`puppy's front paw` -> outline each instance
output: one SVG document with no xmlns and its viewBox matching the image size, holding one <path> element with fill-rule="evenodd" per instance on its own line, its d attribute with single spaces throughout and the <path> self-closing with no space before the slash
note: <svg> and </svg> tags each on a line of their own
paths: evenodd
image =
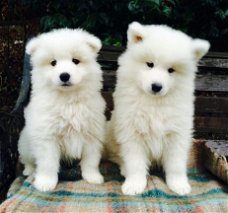
<svg viewBox="0 0 228 213">
<path fill-rule="evenodd" d="M 55 175 L 48 175 L 40 174 L 36 174 L 34 184 L 35 188 L 41 191 L 50 191 L 54 189 L 56 187 L 58 180 L 57 174 Z"/>
<path fill-rule="evenodd" d="M 141 176 L 134 176 L 127 178 L 122 186 L 122 190 L 123 194 L 128 195 L 134 195 L 142 193 L 146 187 L 147 183 L 147 179 L 145 175 L 145 177 Z"/>
<path fill-rule="evenodd" d="M 88 171 L 82 172 L 82 175 L 83 179 L 90 183 L 96 184 L 100 184 L 104 182 L 104 178 L 103 177 L 100 173 L 101 172 L 97 171 L 93 170 L 94 171 Z"/>
<path fill-rule="evenodd" d="M 167 184 L 168 186 L 171 190 L 179 195 L 185 195 L 191 192 L 191 187 L 189 183 L 188 182 L 187 178 L 183 177 L 174 177 L 176 176 L 167 178 Z"/>
</svg>

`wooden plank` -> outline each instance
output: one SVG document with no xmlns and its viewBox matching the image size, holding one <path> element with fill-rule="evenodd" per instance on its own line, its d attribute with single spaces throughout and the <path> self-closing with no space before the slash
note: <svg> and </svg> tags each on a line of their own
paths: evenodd
<svg viewBox="0 0 228 213">
<path fill-rule="evenodd" d="M 218 68 L 228 68 L 228 53 L 226 52 L 209 52 L 208 54 L 201 59 L 199 63 L 199 67 L 203 67 Z"/>
<path fill-rule="evenodd" d="M 212 133 L 228 134 L 228 118 L 226 117 L 209 117 L 197 116 L 194 121 L 195 127 L 195 129 L 197 132 Z"/>
<path fill-rule="evenodd" d="M 207 53 L 205 57 L 220 58 L 224 58 L 228 59 L 228 52 L 211 52 L 211 51 Z"/>
<path fill-rule="evenodd" d="M 110 120 L 111 116 L 111 111 L 113 110 L 114 106 L 113 98 L 112 96 L 112 92 L 102 92 L 102 96 L 103 96 L 106 102 L 106 106 L 105 115 L 107 120 Z"/>
<path fill-rule="evenodd" d="M 100 52 L 100 53 L 98 57 L 98 61 L 114 62 L 117 63 L 117 60 L 121 53 L 119 52 L 113 52 L 104 51 Z"/>
<path fill-rule="evenodd" d="M 226 68 L 228 73 L 228 58 L 205 58 L 207 57 L 203 58 L 204 59 L 200 60 L 198 65 L 199 67 L 212 68 Z"/>
<path fill-rule="evenodd" d="M 228 52 L 218 52 L 210 51 L 203 57 L 206 58 L 204 57 L 217 58 L 224 58 L 228 59 Z M 121 52 L 125 51 L 126 47 L 121 47 L 107 46 L 103 46 L 100 52 L 106 52 L 104 51 L 113 52 L 117 52 L 121 53 Z"/>
<path fill-rule="evenodd" d="M 219 92 L 228 92 L 228 75 L 197 75 L 196 81 L 195 82 L 196 90 L 198 91 L 202 91 Z"/>
<path fill-rule="evenodd" d="M 112 90 L 115 86 L 116 82 L 116 71 L 110 71 L 106 72 L 103 72 L 103 88 L 112 88 Z"/>
<path fill-rule="evenodd" d="M 105 47 L 99 52 L 98 61 L 102 61 L 107 62 L 117 63 L 118 58 L 122 53 L 125 49 L 126 48 L 118 47 Z"/>
<path fill-rule="evenodd" d="M 114 93 L 110 92 L 102 92 L 102 95 L 106 102 L 106 108 L 108 111 L 112 111 L 114 107 L 114 104 L 112 94 Z"/>
<path fill-rule="evenodd" d="M 226 117 L 206 116 L 196 116 L 194 121 L 195 127 L 197 134 L 201 132 L 204 133 L 228 134 L 228 118 Z M 110 119 L 111 113 L 113 109 L 113 103 L 112 92 L 102 92 L 102 94 L 106 101 L 107 105 L 106 109 L 106 113 L 105 113 L 107 118 Z M 223 109 L 225 113 L 228 111 L 227 105 L 225 106 L 220 106 L 216 105 L 222 100 L 218 99 L 215 103 L 215 107 L 219 108 L 214 110 L 219 111 L 220 111 L 220 113 Z M 211 98 L 202 97 L 198 97 L 198 103 L 199 103 L 203 101 L 209 104 L 211 99 Z M 205 111 L 208 112 L 213 112 L 213 108 L 213 104 L 211 104 L 211 107 L 206 108 Z M 225 103 L 227 104 L 228 99 L 225 99 Z"/>
<path fill-rule="evenodd" d="M 228 75 L 204 75 L 201 74 L 197 75 L 195 82 L 196 91 L 218 92 L 228 92 Z M 104 71 L 103 75 L 104 81 L 104 87 L 114 88 L 115 87 L 116 77 L 116 71 L 107 71 L 109 72 Z"/>
<path fill-rule="evenodd" d="M 111 52 L 109 51 L 116 52 L 123 52 L 126 48 L 127 47 L 122 47 L 108 46 L 103 46 L 101 50 L 102 51 L 107 51 Z"/>
<path fill-rule="evenodd" d="M 196 96 L 195 107 L 195 112 L 196 114 L 205 113 L 228 113 L 228 98 L 222 97 L 206 97 L 198 96 L 197 98 Z"/>
<path fill-rule="evenodd" d="M 219 113 L 221 114 L 228 113 L 228 98 L 218 97 L 204 97 L 198 96 L 197 98 L 196 96 L 195 109 L 196 114 L 203 113 Z M 108 110 L 113 110 L 113 103 L 112 92 L 102 92 L 102 94 L 104 98 L 106 101 Z"/>
<path fill-rule="evenodd" d="M 206 56 L 201 59 L 199 63 L 199 67 L 216 68 L 228 68 L 228 53 L 224 52 L 209 52 Z M 110 47 L 105 47 L 100 51 L 98 59 L 99 61 L 114 62 L 116 63 L 118 58 L 122 53 L 125 49 L 126 48 Z"/>
</svg>

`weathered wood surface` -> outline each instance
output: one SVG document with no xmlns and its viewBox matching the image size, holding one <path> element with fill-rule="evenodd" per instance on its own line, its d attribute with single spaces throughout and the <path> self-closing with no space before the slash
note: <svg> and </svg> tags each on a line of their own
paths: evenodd
<svg viewBox="0 0 228 213">
<path fill-rule="evenodd" d="M 199 63 L 199 71 L 196 77 L 195 84 L 196 95 L 195 106 L 195 118 L 194 123 L 196 132 L 198 136 L 208 134 L 208 135 L 215 134 L 222 135 L 223 138 L 228 136 L 228 131 L 228 53 L 213 52 L 209 52 Z M 111 68 L 107 70 L 104 67 L 104 90 L 103 95 L 107 101 L 107 105 L 106 114 L 109 119 L 113 108 L 113 103 L 112 96 L 111 92 L 106 91 L 113 91 L 115 87 L 116 81 L 116 70 Z M 100 62 L 109 64 L 113 65 L 117 67 L 117 59 L 124 50 L 123 48 L 114 48 L 110 51 L 109 49 L 103 49 L 100 54 L 99 59 Z"/>
<path fill-rule="evenodd" d="M 196 96 L 195 105 L 195 113 L 200 115 L 206 113 L 215 113 L 220 114 L 222 115 L 227 113 L 228 115 L 228 97 L 213 97 Z M 112 92 L 102 92 L 102 94 L 106 101 L 107 105 L 107 109 L 111 111 L 112 109 L 113 111 L 114 106 L 112 94 Z M 228 123 L 227 124 L 228 126 Z"/>
<path fill-rule="evenodd" d="M 209 52 L 201 61 L 200 59 L 199 66 L 199 67 L 212 68 L 217 68 L 215 69 L 222 68 L 228 68 L 228 53 L 224 52 L 225 53 L 221 52 Z"/>
<path fill-rule="evenodd" d="M 228 68 L 228 55 L 227 53 L 215 52 L 209 52 L 206 56 L 202 58 L 198 65 L 199 67 L 214 68 Z M 116 63 L 118 58 L 120 55 L 125 49 L 123 48 L 119 48 L 105 49 L 105 48 L 101 50 L 101 51 L 98 58 L 99 61 L 111 62 Z"/>
<path fill-rule="evenodd" d="M 201 91 L 220 92 L 228 92 L 228 73 L 227 71 L 227 75 L 219 75 L 203 74 L 205 75 L 198 74 L 195 81 L 195 86 L 197 91 Z M 116 71 L 112 70 L 107 70 L 109 71 L 104 71 L 103 78 L 104 76 L 104 88 L 111 87 L 109 88 L 113 88 L 115 87 L 116 79 Z"/>
<path fill-rule="evenodd" d="M 227 97 L 210 97 L 198 96 L 196 97 L 195 106 L 195 112 L 196 114 L 209 113 L 213 113 L 222 114 L 220 115 L 228 114 L 228 94 Z"/>
<path fill-rule="evenodd" d="M 197 75 L 196 81 L 195 82 L 196 90 L 199 91 L 203 91 L 220 92 L 228 92 L 228 72 L 227 75 Z"/>
<path fill-rule="evenodd" d="M 202 97 L 198 96 L 197 98 L 196 96 L 195 113 L 195 130 L 198 132 L 211 133 L 228 134 L 228 117 L 224 115 L 228 112 L 228 98 L 223 98 L 217 97 L 213 98 L 209 97 Z M 105 99 L 107 104 L 106 111 L 106 115 L 108 119 L 110 119 L 111 113 L 111 112 L 114 108 L 113 98 L 112 96 L 112 92 L 102 92 L 102 94 Z M 210 115 L 210 114 L 214 114 L 215 115 Z"/>
<path fill-rule="evenodd" d="M 228 62 L 227 58 L 221 59 L 223 58 L 215 58 L 205 57 L 199 62 L 198 66 L 199 64 L 199 67 L 212 68 L 228 68 Z"/>
<path fill-rule="evenodd" d="M 196 96 L 195 105 L 195 112 L 197 115 L 201 115 L 205 113 L 215 113 L 218 115 L 223 115 L 227 113 L 228 115 L 228 97 L 212 97 Z M 112 92 L 102 92 L 102 94 L 106 101 L 108 110 L 112 110 L 114 109 L 114 105 L 113 101 Z M 227 124 L 228 126 L 228 123 Z"/>
<path fill-rule="evenodd" d="M 197 116 L 195 118 L 195 123 L 194 121 L 195 126 L 195 130 L 199 133 L 199 132 L 206 133 L 213 133 L 228 134 L 228 118 L 226 117 L 215 117 L 209 116 L 205 117 Z"/>
</svg>

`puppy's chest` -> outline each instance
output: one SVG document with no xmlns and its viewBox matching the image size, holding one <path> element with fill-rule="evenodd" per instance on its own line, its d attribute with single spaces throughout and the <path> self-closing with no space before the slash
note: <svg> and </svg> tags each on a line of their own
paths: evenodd
<svg viewBox="0 0 228 213">
<path fill-rule="evenodd" d="M 132 116 L 133 124 L 137 133 L 144 136 L 145 137 L 150 137 L 148 138 L 155 137 L 160 137 L 166 134 L 169 130 L 168 123 L 163 113 L 152 109 L 148 110 L 144 109 L 146 110 L 137 110 L 134 116 L 133 118 Z"/>
<path fill-rule="evenodd" d="M 54 118 L 55 122 L 54 123 L 57 136 L 58 135 L 68 137 L 73 134 L 86 133 L 89 129 L 89 118 L 90 113 L 89 109 L 84 106 L 80 104 L 71 104 L 60 107 L 56 111 Z"/>
<path fill-rule="evenodd" d="M 135 115 L 134 125 L 137 136 L 140 142 L 144 144 L 151 160 L 159 160 L 161 157 L 164 150 L 167 139 L 167 137 L 171 130 L 169 124 L 169 123 L 166 119 L 165 115 L 163 113 L 151 110 L 150 112 L 144 111 L 138 111 Z"/>
</svg>

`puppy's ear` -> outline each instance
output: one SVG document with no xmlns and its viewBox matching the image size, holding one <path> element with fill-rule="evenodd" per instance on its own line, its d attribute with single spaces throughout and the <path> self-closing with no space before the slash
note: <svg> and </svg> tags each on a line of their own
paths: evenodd
<svg viewBox="0 0 228 213">
<path fill-rule="evenodd" d="M 100 50 L 102 46 L 100 39 L 94 36 L 90 35 L 87 37 L 87 41 L 86 41 L 89 46 L 94 53 L 98 53 Z"/>
<path fill-rule="evenodd" d="M 143 27 L 140 23 L 136 22 L 131 22 L 133 23 L 129 24 L 128 30 L 127 32 L 128 44 L 133 44 L 138 43 L 143 41 L 144 37 L 144 32 L 143 34 L 144 30 Z"/>
<path fill-rule="evenodd" d="M 193 48 L 194 54 L 196 61 L 199 61 L 208 51 L 210 47 L 210 43 L 208 41 L 200 39 L 194 39 L 193 42 Z"/>
<path fill-rule="evenodd" d="M 40 39 L 36 38 L 32 38 L 31 41 L 30 39 L 26 46 L 26 53 L 30 55 L 32 55 L 34 53 L 38 46 L 38 40 Z"/>
</svg>

